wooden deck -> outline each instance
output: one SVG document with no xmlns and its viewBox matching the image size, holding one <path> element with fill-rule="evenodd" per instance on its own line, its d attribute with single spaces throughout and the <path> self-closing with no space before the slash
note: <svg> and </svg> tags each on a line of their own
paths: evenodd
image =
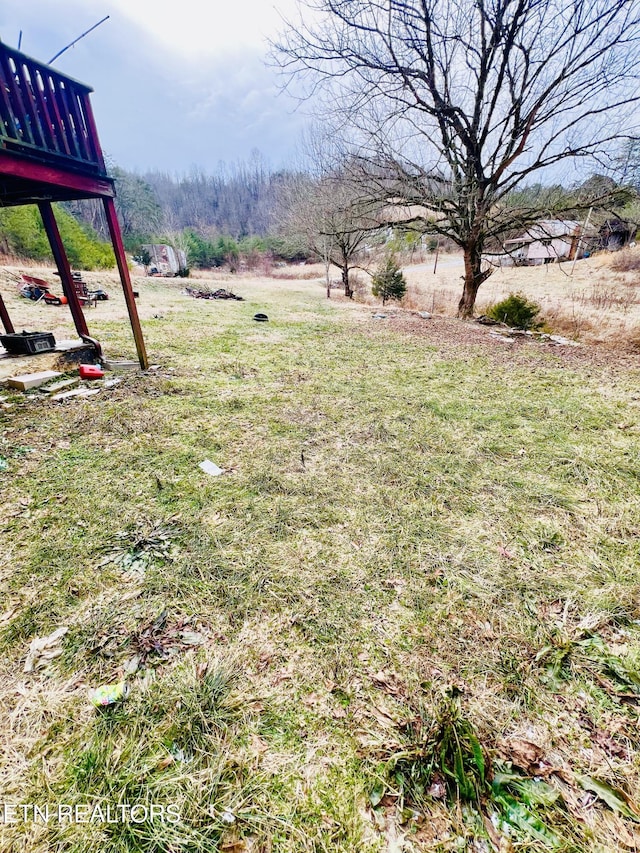
<svg viewBox="0 0 640 853">
<path fill-rule="evenodd" d="M 113 183 L 108 177 L 90 102 L 91 88 L 18 51 L 0 43 L 0 168 L 1 194 L 5 204 L 20 204 L 33 201 L 99 196 L 113 196 Z"/>
<path fill-rule="evenodd" d="M 84 340 L 93 344 L 101 358 L 101 345 L 90 336 L 54 213 L 53 202 L 75 199 L 98 198 L 102 202 L 126 302 L 141 368 L 149 366 L 114 201 L 114 181 L 108 176 L 89 99 L 92 89 L 0 42 L 0 206 L 37 204 L 78 335 Z M 3 305 L 0 318 L 6 331 L 10 332 L 12 323 Z"/>
</svg>

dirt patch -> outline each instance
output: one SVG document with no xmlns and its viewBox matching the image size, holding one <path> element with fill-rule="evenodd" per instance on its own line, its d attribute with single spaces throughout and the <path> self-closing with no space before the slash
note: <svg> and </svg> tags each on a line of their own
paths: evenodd
<svg viewBox="0 0 640 853">
<path fill-rule="evenodd" d="M 602 344 L 559 345 L 542 341 L 526 336 L 518 336 L 512 344 L 492 336 L 490 328 L 477 323 L 442 317 L 425 320 L 411 313 L 399 311 L 383 320 L 373 320 L 370 315 L 361 318 L 370 325 L 372 333 L 382 328 L 396 333 L 412 335 L 422 339 L 446 358 L 460 358 L 463 354 L 486 357 L 499 364 L 513 363 L 563 368 L 580 367 L 605 369 L 611 372 L 634 370 L 640 369 L 640 354 L 630 351 L 622 346 L 616 348 Z"/>
</svg>

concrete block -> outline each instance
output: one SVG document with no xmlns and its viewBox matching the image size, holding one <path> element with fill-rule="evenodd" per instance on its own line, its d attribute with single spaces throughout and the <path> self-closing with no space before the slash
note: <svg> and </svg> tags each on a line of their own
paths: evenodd
<svg viewBox="0 0 640 853">
<path fill-rule="evenodd" d="M 128 360 L 104 360 L 104 368 L 111 371 L 131 371 L 139 369 L 139 362 Z"/>
<path fill-rule="evenodd" d="M 40 393 L 51 394 L 60 392 L 66 389 L 69 389 L 79 384 L 79 378 L 71 378 L 40 388 Z"/>
<path fill-rule="evenodd" d="M 24 374 L 6 379 L 9 386 L 24 391 L 38 387 L 62 375 L 60 372 L 49 370 L 36 373 Z"/>
</svg>

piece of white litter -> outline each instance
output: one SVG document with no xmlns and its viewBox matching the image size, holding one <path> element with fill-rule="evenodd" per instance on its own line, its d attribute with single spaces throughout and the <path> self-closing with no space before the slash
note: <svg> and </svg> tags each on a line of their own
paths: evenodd
<svg viewBox="0 0 640 853">
<path fill-rule="evenodd" d="M 570 346 L 580 346 L 576 342 L 559 335 L 549 335 L 549 340 L 555 344 L 559 345 Z"/>
<path fill-rule="evenodd" d="M 207 459 L 199 464 L 199 466 L 204 472 L 213 476 L 218 476 L 224 473 L 223 469 L 219 468 L 216 464 L 211 461 Z"/>
<path fill-rule="evenodd" d="M 62 654 L 62 649 L 60 643 L 61 640 L 70 629 L 66 626 L 62 626 L 51 634 L 45 637 L 37 637 L 33 639 L 30 645 L 24 666 L 24 671 L 26 674 L 42 667 Z"/>
</svg>

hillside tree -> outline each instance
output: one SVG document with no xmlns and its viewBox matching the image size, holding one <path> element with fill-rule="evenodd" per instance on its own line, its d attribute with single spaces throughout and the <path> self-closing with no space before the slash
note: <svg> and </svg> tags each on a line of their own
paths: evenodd
<svg viewBox="0 0 640 853">
<path fill-rule="evenodd" d="M 308 250 L 318 256 L 327 266 L 327 296 L 331 295 L 328 268 L 333 265 L 339 270 L 345 297 L 353 298 L 351 271 L 365 263 L 367 244 L 380 229 L 370 201 L 361 197 L 340 169 L 335 169 L 319 175 L 301 173 L 291 177 L 280 193 L 280 226 L 284 233 L 301 237 Z"/>
<path fill-rule="evenodd" d="M 309 0 L 301 3 L 299 22 L 289 24 L 274 47 L 276 60 L 297 86 L 308 84 L 307 94 L 326 93 L 326 109 L 349 129 L 349 140 L 363 193 L 423 211 L 417 220 L 413 210 L 410 225 L 452 239 L 464 253 L 464 282 L 458 315 L 471 317 L 479 287 L 491 272 L 482 265 L 483 246 L 514 228 L 529 225 L 542 215 L 560 216 L 570 209 L 573 216 L 598 200 L 585 195 L 565 201 L 553 210 L 513 204 L 514 190 L 533 181 L 566 180 L 571 166 L 590 172 L 597 161 L 609 161 L 625 136 L 637 136 L 633 124 L 640 92 L 637 82 L 640 47 L 640 4 L 635 0 Z"/>
</svg>

